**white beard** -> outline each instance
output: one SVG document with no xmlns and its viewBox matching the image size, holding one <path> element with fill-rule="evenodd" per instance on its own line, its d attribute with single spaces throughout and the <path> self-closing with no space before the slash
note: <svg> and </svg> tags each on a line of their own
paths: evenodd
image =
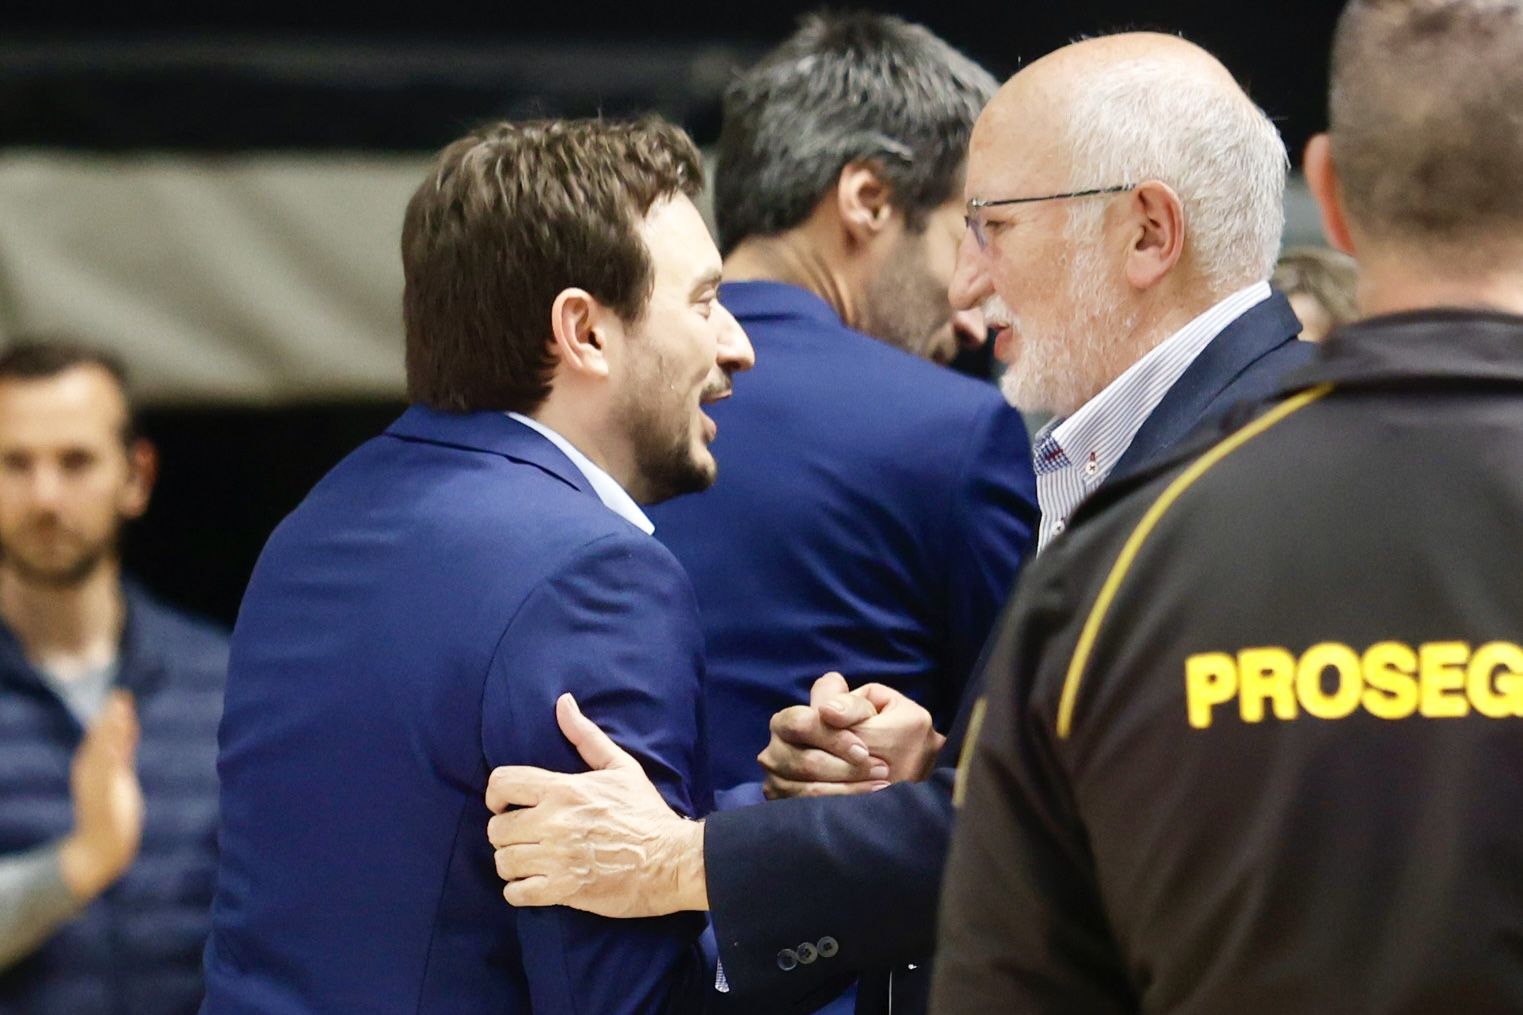
<svg viewBox="0 0 1523 1015">
<path fill-rule="evenodd" d="M 1137 324 L 1137 311 L 1126 304 L 1124 293 L 1116 287 L 1102 284 L 1110 273 L 1097 243 L 1073 243 L 1063 291 L 1053 302 L 1073 309 L 1066 320 L 1047 321 L 1014 314 L 997 295 L 984 302 L 984 318 L 995 325 L 1010 324 L 1011 361 L 1001 378 L 1000 389 L 1008 402 L 1022 411 L 1051 413 L 1060 417 L 1071 415 L 1108 383 L 1116 351 Z"/>
</svg>

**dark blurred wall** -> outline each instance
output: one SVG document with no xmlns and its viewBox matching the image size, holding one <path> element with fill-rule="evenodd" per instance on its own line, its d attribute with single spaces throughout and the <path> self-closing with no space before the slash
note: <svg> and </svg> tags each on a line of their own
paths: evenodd
<svg viewBox="0 0 1523 1015">
<path fill-rule="evenodd" d="M 160 450 L 160 479 L 147 515 L 129 530 L 124 542 L 124 562 L 128 571 L 161 596 L 231 626 L 248 576 L 267 537 L 330 467 L 361 442 L 381 432 L 405 407 L 399 402 L 350 403 L 267 408 L 215 407 L 146 410 L 142 429 Z"/>
<path fill-rule="evenodd" d="M 243 5 L 128 0 L 102 8 L 16 0 L 0 6 L 0 74 L 6 74 L 7 54 L 44 41 L 82 45 L 104 42 L 110 47 L 187 38 L 235 49 L 319 41 L 355 52 L 358 44 L 430 54 L 446 65 L 449 51 L 521 46 L 531 54 L 570 45 L 582 50 L 566 74 L 616 90 L 621 78 L 610 77 L 587 46 L 605 45 L 620 54 L 675 52 L 677 47 L 718 47 L 718 52 L 753 53 L 787 34 L 799 14 L 819 5 L 798 3 L 735 4 L 562 2 L 386 5 L 280 1 Z M 1278 3 L 1222 3 L 1215 0 L 1080 0 L 997 3 L 949 0 L 893 5 L 893 12 L 921 21 L 1003 77 L 1051 49 L 1079 36 L 1132 27 L 1179 32 L 1217 52 L 1279 122 L 1297 156 L 1308 135 L 1323 125 L 1328 43 L 1340 4 L 1335 0 L 1282 0 Z M 394 126 L 384 129 L 330 83 L 343 78 L 342 56 L 323 67 L 293 65 L 285 109 L 275 89 L 264 96 L 276 109 L 249 103 L 250 83 L 225 75 L 205 89 L 181 90 L 181 110 L 191 124 L 214 125 L 219 99 L 229 120 L 275 113 L 301 123 L 304 97 L 338 113 L 330 125 L 338 137 L 359 117 L 381 145 L 430 147 L 453 135 L 455 125 L 418 126 L 414 108 L 450 122 L 450 100 L 464 107 L 454 115 L 469 122 L 478 111 L 468 93 L 491 84 L 479 67 L 463 75 L 409 75 L 405 65 L 372 81 L 373 90 L 392 104 Z M 117 135 L 129 135 L 134 105 L 147 117 L 160 115 L 140 100 L 156 86 L 142 74 L 124 83 Z M 690 108 L 688 125 L 703 138 L 717 127 L 714 110 L 699 103 Z M 13 115 L 17 96 L 14 77 L 9 94 L 0 80 L 0 115 Z M 623 108 L 628 97 L 606 93 L 602 107 Z M 666 84 L 682 86 L 691 80 L 681 73 L 665 75 Z M 600 106 L 594 95 L 586 95 L 588 112 Z M 560 84 L 542 79 L 538 84 L 553 92 Z M 68 105 L 68 96 L 55 93 L 52 100 Z M 111 60 L 95 58 L 98 71 Z"/>
</svg>

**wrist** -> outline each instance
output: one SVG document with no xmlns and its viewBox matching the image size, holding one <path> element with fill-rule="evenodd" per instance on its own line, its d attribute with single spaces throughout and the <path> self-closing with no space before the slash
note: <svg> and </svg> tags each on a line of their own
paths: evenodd
<svg viewBox="0 0 1523 1015">
<path fill-rule="evenodd" d="M 919 772 L 915 777 L 915 781 L 922 781 L 929 777 L 934 769 L 938 758 L 946 742 L 946 737 L 933 729 L 928 739 Z"/>
<path fill-rule="evenodd" d="M 82 903 L 91 901 L 98 896 L 120 876 L 124 867 L 98 848 L 94 846 L 80 833 L 76 832 L 66 837 L 60 845 L 58 855 L 60 872 L 64 883 L 76 900 Z"/>
<path fill-rule="evenodd" d="M 706 912 L 709 908 L 704 851 L 704 821 L 682 819 L 674 830 L 672 845 L 672 854 L 674 867 L 675 903 L 674 910 Z"/>
</svg>

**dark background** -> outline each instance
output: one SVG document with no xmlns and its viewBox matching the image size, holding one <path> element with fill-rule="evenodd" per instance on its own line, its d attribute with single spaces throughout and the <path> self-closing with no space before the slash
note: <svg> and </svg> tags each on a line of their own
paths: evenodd
<svg viewBox="0 0 1523 1015">
<path fill-rule="evenodd" d="M 160 3 L 126 0 L 85 16 L 74 6 L 11 0 L 0 12 L 0 106 L 7 143 L 49 142 L 122 147 L 154 140 L 191 145 L 198 135 L 227 147 L 287 143 L 430 149 L 454 137 L 460 124 L 503 113 L 624 111 L 656 104 L 674 106 L 701 141 L 711 140 L 717 126 L 714 81 L 701 82 L 702 95 L 682 95 L 692 81 L 669 70 L 693 52 L 746 59 L 782 38 L 813 4 L 613 4 L 571 0 L 540 3 L 374 5 L 355 3 Z M 1294 153 L 1322 123 L 1328 43 L 1340 4 L 1334 0 L 1234 4 L 1217 0 L 1005 0 L 998 2 L 947 1 L 879 8 L 922 22 L 1004 78 L 1035 57 L 1081 35 L 1140 28 L 1179 32 L 1217 53 L 1280 124 Z M 50 72 L 47 59 L 17 59 L 24 52 L 58 55 Z M 471 59 L 495 52 L 506 56 L 493 67 Z M 185 67 L 186 49 L 199 51 L 202 62 Z"/>
<path fill-rule="evenodd" d="M 255 150 L 431 151 L 483 119 L 532 115 L 619 115 L 656 110 L 684 124 L 704 144 L 717 135 L 720 94 L 729 75 L 786 35 L 810 4 L 776 3 L 745 5 L 544 3 L 365 5 L 354 3 L 155 3 L 127 0 L 87 16 L 63 4 L 7 3 L 0 10 L 0 145 L 111 151 L 177 150 L 232 153 Z M 127 566 L 167 598 L 230 623 L 252 563 L 269 531 L 334 461 L 397 415 L 399 402 L 337 403 L 261 407 L 174 407 L 147 411 L 144 428 L 162 449 L 162 479 L 153 509 L 128 537 Z M 1333 0 L 1240 4 L 1193 0 L 945 3 L 896 5 L 892 12 L 920 21 L 1004 78 L 1032 59 L 1079 36 L 1136 27 L 1178 32 L 1216 52 L 1278 123 L 1296 160 L 1308 136 L 1323 126 L 1329 39 L 1340 5 Z"/>
</svg>

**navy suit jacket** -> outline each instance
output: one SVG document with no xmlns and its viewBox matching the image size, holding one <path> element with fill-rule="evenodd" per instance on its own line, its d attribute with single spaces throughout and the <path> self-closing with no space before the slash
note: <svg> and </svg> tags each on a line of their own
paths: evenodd
<svg viewBox="0 0 1523 1015">
<path fill-rule="evenodd" d="M 718 481 L 708 492 L 659 504 L 651 513 L 657 532 L 694 580 L 707 646 L 707 697 L 715 787 L 725 790 L 751 783 L 720 803 L 760 801 L 756 755 L 768 743 L 770 717 L 781 708 L 808 701 L 810 685 L 823 673 L 839 669 L 853 685 L 873 680 L 892 685 L 929 708 L 943 729 L 955 716 L 961 693 L 1035 530 L 1037 512 L 1029 443 L 1023 420 L 993 389 L 849 329 L 823 299 L 797 287 L 767 281 L 724 284 L 720 299 L 748 331 L 758 359 L 731 399 L 709 409 L 719 428 L 712 449 L 719 463 Z"/>
<path fill-rule="evenodd" d="M 726 974 L 736 992 L 766 998 L 769 1012 L 805 1011 L 854 975 L 907 962 L 923 963 L 912 976 L 897 970 L 892 986 L 887 977 L 863 977 L 858 1012 L 887 1011 L 890 989 L 895 1013 L 923 1010 L 929 977 L 923 961 L 933 953 L 937 898 L 953 819 L 952 790 L 956 762 L 971 706 L 981 692 L 982 672 L 965 693 L 963 707 L 932 777 L 923 783 L 902 783 L 863 797 L 788 800 L 714 814 L 706 821 L 705 850 L 711 913 Z M 1108 480 L 1141 468 L 1199 424 L 1238 403 L 1268 397 L 1282 376 L 1310 361 L 1315 347 L 1296 341 L 1301 326 L 1285 298 L 1277 292 L 1227 326 L 1193 362 L 1146 421 Z M 781 953 L 828 936 L 834 941 L 833 955 L 804 964 Z"/>
<path fill-rule="evenodd" d="M 564 691 L 641 762 L 674 809 L 695 816 L 709 809 L 701 700 L 702 642 L 690 583 L 666 548 L 602 505 L 579 470 L 543 436 L 500 413 L 449 415 L 415 407 L 337 466 L 275 531 L 255 568 L 233 636 L 221 745 L 222 855 L 206 960 L 208 1013 L 633 1013 L 696 1005 L 711 986 L 697 942 L 704 920 L 695 914 L 616 922 L 560 908 L 515 910 L 504 903 L 486 833 L 485 783 L 494 766 L 518 763 L 574 772 L 584 767 L 555 724 L 554 701 Z"/>
</svg>

